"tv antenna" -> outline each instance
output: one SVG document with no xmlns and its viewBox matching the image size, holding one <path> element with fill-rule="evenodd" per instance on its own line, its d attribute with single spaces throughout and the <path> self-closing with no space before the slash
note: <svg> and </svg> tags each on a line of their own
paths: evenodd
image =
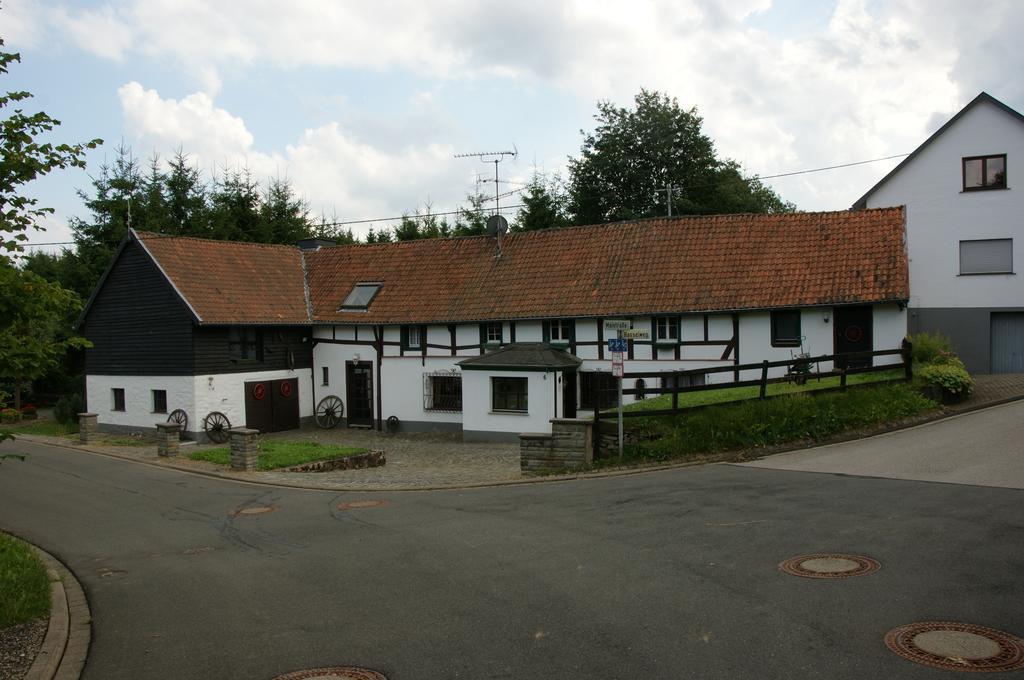
<svg viewBox="0 0 1024 680">
<path fill-rule="evenodd" d="M 478 152 L 455 154 L 453 158 L 459 158 L 478 157 L 484 163 L 494 163 L 495 177 L 495 215 L 499 214 L 500 210 L 499 201 L 499 189 L 498 164 L 507 157 L 514 159 L 518 157 L 518 152 L 517 148 L 514 144 L 512 151 Z"/>
</svg>

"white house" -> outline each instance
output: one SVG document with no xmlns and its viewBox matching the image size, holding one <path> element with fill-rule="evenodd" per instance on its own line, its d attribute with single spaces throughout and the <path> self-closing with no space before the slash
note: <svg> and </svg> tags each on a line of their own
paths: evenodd
<svg viewBox="0 0 1024 680">
<path fill-rule="evenodd" d="M 858 211 L 665 218 L 507 235 L 502 240 L 474 237 L 302 249 L 131 233 L 83 314 L 84 333 L 96 346 L 87 352 L 87 398 L 102 427 L 150 427 L 170 410 L 185 410 L 192 435 L 201 435 L 211 412 L 264 431 L 294 427 L 326 403 L 344 404 L 343 426 L 384 428 L 389 419 L 403 430 L 460 431 L 465 439 L 513 439 L 523 431 L 550 431 L 549 419 L 590 411 L 612 383 L 604 323 L 614 318 L 650 331 L 650 340 L 630 340 L 624 370 L 668 372 L 790 358 L 797 353 L 826 354 L 899 348 L 906 331 L 907 269 L 902 208 Z M 707 375 L 708 382 L 733 379 L 730 372 Z"/>
<path fill-rule="evenodd" d="M 950 337 L 970 372 L 985 373 L 1024 372 L 1024 280 L 1018 274 L 1024 264 L 1024 184 L 1014 183 L 1014 168 L 1024 168 L 1024 116 L 983 92 L 932 135 L 852 206 L 856 209 L 905 205 L 910 277 L 909 330 L 937 332 Z"/>
</svg>

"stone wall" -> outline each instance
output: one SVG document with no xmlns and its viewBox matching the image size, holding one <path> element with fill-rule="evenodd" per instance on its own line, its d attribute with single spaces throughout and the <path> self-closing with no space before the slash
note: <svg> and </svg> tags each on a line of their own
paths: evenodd
<svg viewBox="0 0 1024 680">
<path fill-rule="evenodd" d="M 521 472 L 555 471 L 581 467 L 592 462 L 593 458 L 592 423 L 589 419 L 551 419 L 552 429 L 551 434 L 541 433 L 525 433 L 520 435 Z"/>
</svg>

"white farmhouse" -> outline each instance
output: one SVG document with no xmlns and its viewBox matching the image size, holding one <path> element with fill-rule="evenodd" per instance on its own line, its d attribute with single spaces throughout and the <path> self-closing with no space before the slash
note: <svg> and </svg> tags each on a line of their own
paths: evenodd
<svg viewBox="0 0 1024 680">
<path fill-rule="evenodd" d="M 906 211 L 910 279 L 909 330 L 937 332 L 949 337 L 971 373 L 1024 373 L 1024 278 L 1018 275 L 1024 263 L 1021 252 L 1024 241 L 1024 184 L 1012 180 L 1024 167 L 1024 116 L 985 93 L 979 95 L 930 137 L 852 206 L 856 209 L 903 205 Z"/>
<path fill-rule="evenodd" d="M 612 382 L 605 321 L 618 320 L 649 332 L 649 339 L 629 340 L 624 370 L 662 374 L 670 381 L 674 371 L 790 359 L 797 353 L 823 354 L 898 349 L 906 333 L 907 269 L 902 208 L 839 212 L 663 218 L 508 235 L 502 238 L 472 237 L 308 249 L 130 233 L 82 316 L 85 335 L 96 345 L 86 355 L 88 409 L 98 413 L 101 428 L 149 428 L 175 410 L 185 412 L 188 434 L 200 436 L 211 417 L 265 431 L 295 428 L 324 404 L 344 405 L 343 426 L 383 428 L 390 422 L 404 431 L 451 431 L 479 440 L 515 439 L 520 432 L 550 432 L 550 420 L 605 406 Z M 753 377 L 730 371 L 688 377 L 701 383 Z M 899 362 L 899 356 L 875 357 L 877 364 Z M 627 388 L 640 390 L 657 387 L 637 381 Z"/>
</svg>

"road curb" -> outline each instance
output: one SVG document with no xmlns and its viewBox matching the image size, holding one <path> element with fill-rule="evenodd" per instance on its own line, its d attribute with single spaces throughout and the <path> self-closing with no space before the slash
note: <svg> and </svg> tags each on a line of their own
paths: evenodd
<svg viewBox="0 0 1024 680">
<path fill-rule="evenodd" d="M 169 464 L 162 464 L 88 447 L 66 443 L 53 438 L 28 435 L 17 435 L 18 439 L 127 461 L 160 469 L 245 484 L 338 493 L 366 493 L 451 491 L 546 483 L 582 481 L 648 473 L 708 464 L 748 462 L 779 454 L 816 448 L 879 436 L 916 427 L 1017 401 L 1024 400 L 1024 394 L 950 411 L 942 410 L 933 415 L 863 434 L 839 435 L 826 441 L 785 445 L 770 450 L 754 449 L 726 452 L 701 459 L 578 473 L 462 484 L 401 487 L 329 487 L 306 484 L 243 478 L 227 473 L 195 469 Z"/>
<path fill-rule="evenodd" d="M 81 585 L 70 570 L 52 555 L 25 540 L 44 563 L 51 581 L 51 609 L 49 622 L 42 646 L 23 680 L 78 680 L 84 667 L 91 638 L 91 613 Z"/>
</svg>

